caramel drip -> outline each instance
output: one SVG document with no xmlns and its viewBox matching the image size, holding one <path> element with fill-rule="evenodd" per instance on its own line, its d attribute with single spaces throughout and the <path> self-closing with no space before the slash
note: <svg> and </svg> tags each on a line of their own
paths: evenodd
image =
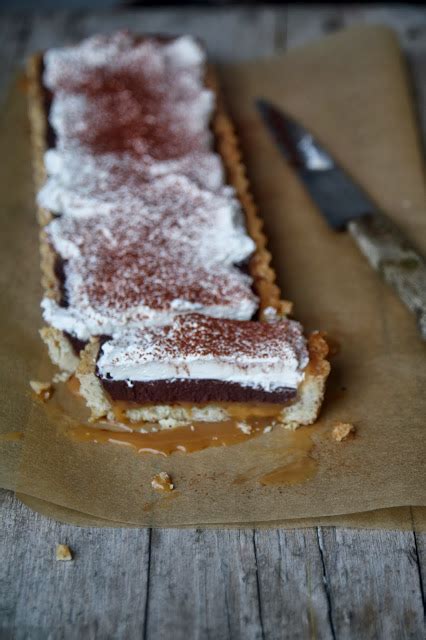
<svg viewBox="0 0 426 640">
<path fill-rule="evenodd" d="M 264 403 L 260 404 L 252 403 L 219 403 L 220 407 L 226 410 L 229 415 L 234 419 L 244 421 L 254 417 L 259 418 L 263 418 L 278 419 L 282 411 L 286 405 L 278 405 L 270 403 Z"/>
<path fill-rule="evenodd" d="M 259 483 L 265 486 L 272 485 L 292 485 L 301 483 L 309 480 L 316 474 L 318 463 L 311 455 L 314 447 L 314 443 L 312 438 L 313 432 L 313 427 L 306 427 L 290 432 L 286 448 L 283 452 L 283 464 L 259 478 Z"/>
<path fill-rule="evenodd" d="M 100 444 L 106 444 L 110 443 L 133 447 L 139 453 L 147 453 L 168 456 L 176 452 L 191 453 L 211 447 L 216 447 L 236 445 L 261 435 L 265 426 L 268 426 L 268 420 L 257 420 L 252 424 L 250 433 L 243 433 L 236 425 L 235 421 L 229 421 L 210 423 L 199 423 L 195 422 L 189 426 L 147 433 L 115 431 L 84 426 L 72 427 L 69 432 L 73 440 L 77 442 L 90 442 Z"/>
<path fill-rule="evenodd" d="M 307 456 L 302 456 L 302 457 L 288 464 L 278 468 L 267 474 L 266 474 L 259 479 L 260 483 L 265 486 L 270 485 L 292 485 L 301 483 L 309 480 L 317 473 L 317 464 L 315 460 Z"/>
<path fill-rule="evenodd" d="M 75 375 L 72 375 L 66 383 L 68 388 L 73 395 L 81 396 L 80 395 L 80 383 L 78 379 Z"/>
<path fill-rule="evenodd" d="M 253 468 L 243 474 L 239 475 L 234 479 L 233 484 L 238 485 L 249 483 L 259 483 L 264 486 L 277 485 L 290 485 L 299 484 L 307 481 L 314 477 L 317 471 L 318 464 L 317 460 L 312 457 L 312 452 L 315 447 L 313 438 L 314 434 L 318 438 L 321 431 L 317 426 L 307 426 L 294 431 L 288 430 L 283 430 L 281 434 L 280 441 L 274 451 L 279 453 L 281 460 L 280 466 L 273 468 L 265 474 L 260 476 L 257 468 Z"/>
<path fill-rule="evenodd" d="M 20 441 L 24 439 L 24 434 L 23 432 L 15 431 L 11 431 L 13 432 L 8 432 L 1 434 L 0 435 L 0 441 L 13 442 L 15 442 Z"/>
</svg>

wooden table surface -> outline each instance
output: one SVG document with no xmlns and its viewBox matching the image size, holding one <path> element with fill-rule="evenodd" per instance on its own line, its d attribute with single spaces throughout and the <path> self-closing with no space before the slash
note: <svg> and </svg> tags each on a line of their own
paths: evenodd
<svg viewBox="0 0 426 640">
<path fill-rule="evenodd" d="M 0 638 L 24 639 L 146 638 L 150 640 L 245 639 L 347 638 L 396 640 L 425 638 L 424 599 L 426 572 L 426 536 L 409 532 L 351 530 L 338 528 L 312 528 L 300 530 L 155 530 L 78 528 L 57 523 L 28 510 L 8 492 L 3 491 L 0 557 Z M 247 59 L 282 51 L 342 27 L 357 23 L 383 23 L 396 29 L 410 65 L 422 131 L 426 131 L 426 12 L 418 7 L 395 5 L 389 8 L 333 5 L 312 8 L 296 4 L 292 7 L 178 8 L 113 11 L 94 13 L 83 11 L 18 14 L 0 13 L 0 100 L 4 95 L 13 73 L 31 51 L 69 43 L 96 32 L 127 26 L 137 31 L 195 33 L 205 40 L 213 59 Z M 66 564 L 53 560 L 57 542 L 68 543 L 74 552 L 74 561 Z"/>
</svg>

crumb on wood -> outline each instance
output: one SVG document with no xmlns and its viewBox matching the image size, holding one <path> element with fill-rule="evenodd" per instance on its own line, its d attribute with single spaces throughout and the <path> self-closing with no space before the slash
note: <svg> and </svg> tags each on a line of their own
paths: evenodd
<svg viewBox="0 0 426 640">
<path fill-rule="evenodd" d="M 73 559 L 71 550 L 69 546 L 65 544 L 58 544 L 56 547 L 56 560 L 59 561 L 72 561 Z"/>
<path fill-rule="evenodd" d="M 237 422 L 236 424 L 237 428 L 245 434 L 248 435 L 250 435 L 252 431 L 252 426 L 244 422 Z"/>
<path fill-rule="evenodd" d="M 348 437 L 350 434 L 355 432 L 355 428 L 353 424 L 349 423 L 339 422 L 334 425 L 332 432 L 332 437 L 335 441 L 340 442 Z"/>
<path fill-rule="evenodd" d="M 151 485 L 154 490 L 161 492 L 170 492 L 174 490 L 174 485 L 170 476 L 167 472 L 162 471 L 154 476 L 151 481 Z"/>
<path fill-rule="evenodd" d="M 53 393 L 53 387 L 51 382 L 46 382 L 31 380 L 30 385 L 35 394 L 39 397 L 44 401 L 46 401 L 50 399 Z"/>
</svg>

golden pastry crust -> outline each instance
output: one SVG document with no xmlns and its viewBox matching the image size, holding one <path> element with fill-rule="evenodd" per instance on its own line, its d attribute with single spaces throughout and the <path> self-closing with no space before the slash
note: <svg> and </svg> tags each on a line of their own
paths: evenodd
<svg viewBox="0 0 426 640">
<path fill-rule="evenodd" d="M 41 83 L 42 59 L 42 54 L 36 54 L 29 58 L 27 65 L 28 89 L 28 110 L 31 129 L 31 138 L 34 182 L 37 191 L 42 187 L 46 179 L 46 173 L 44 163 L 44 154 L 47 149 L 47 121 L 45 111 L 43 89 Z M 42 227 L 52 219 L 52 215 L 45 209 L 38 207 L 37 212 L 38 221 Z"/>
<path fill-rule="evenodd" d="M 44 164 L 44 155 L 47 149 L 47 121 L 45 112 L 43 91 L 41 83 L 42 54 L 34 54 L 27 63 L 27 73 L 29 89 L 28 109 L 30 124 L 34 183 L 37 192 L 42 187 L 47 177 Z M 60 297 L 60 284 L 55 274 L 55 265 L 56 255 L 49 243 L 44 228 L 52 219 L 52 213 L 37 205 L 37 219 L 40 225 L 40 252 L 41 282 L 46 296 L 59 301 Z"/>
<path fill-rule="evenodd" d="M 260 319 L 267 308 L 275 309 L 278 315 L 282 316 L 291 312 L 292 303 L 281 299 L 281 292 L 276 283 L 276 275 L 271 266 L 271 255 L 267 248 L 267 239 L 263 231 L 263 222 L 259 215 L 252 195 L 234 126 L 226 110 L 216 75 L 212 67 L 207 67 L 205 82 L 207 87 L 214 92 L 216 99 L 216 106 L 211 125 L 215 141 L 216 149 L 221 157 L 226 170 L 227 181 L 235 190 L 244 213 L 248 232 L 256 245 L 256 249 L 249 262 L 249 272 L 254 282 L 254 289 L 259 298 Z"/>
</svg>

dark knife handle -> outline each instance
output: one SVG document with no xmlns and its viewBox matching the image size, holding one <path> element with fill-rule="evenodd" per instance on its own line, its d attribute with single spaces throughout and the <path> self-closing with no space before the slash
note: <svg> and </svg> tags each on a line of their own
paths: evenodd
<svg viewBox="0 0 426 640">
<path fill-rule="evenodd" d="M 385 281 L 393 287 L 404 304 L 416 315 L 420 332 L 424 340 L 426 340 L 426 262 L 392 220 L 383 213 L 372 213 L 350 221 L 348 225 L 348 229 L 362 252 L 366 256 L 373 268 L 381 274 Z"/>
</svg>

